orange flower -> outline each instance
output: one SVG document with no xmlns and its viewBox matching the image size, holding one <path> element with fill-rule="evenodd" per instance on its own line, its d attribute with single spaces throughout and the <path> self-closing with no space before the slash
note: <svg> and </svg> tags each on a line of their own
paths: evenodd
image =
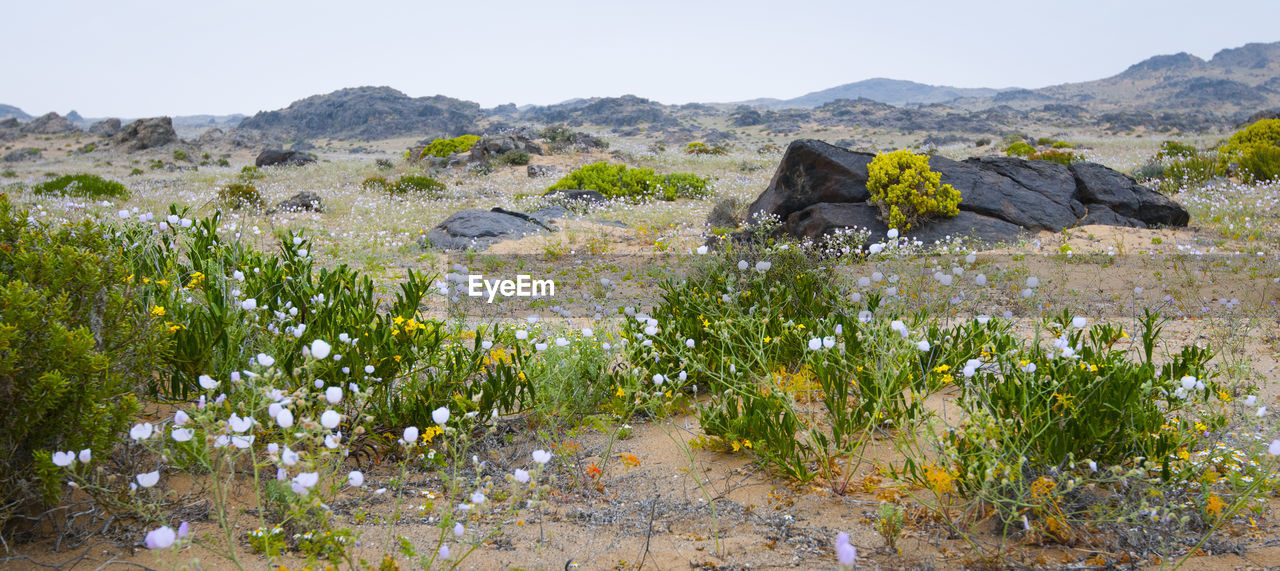
<svg viewBox="0 0 1280 571">
<path fill-rule="evenodd" d="M 595 479 L 602 475 L 602 469 L 598 467 L 595 463 L 591 463 L 586 470 L 587 475 L 594 480 Z"/>
</svg>

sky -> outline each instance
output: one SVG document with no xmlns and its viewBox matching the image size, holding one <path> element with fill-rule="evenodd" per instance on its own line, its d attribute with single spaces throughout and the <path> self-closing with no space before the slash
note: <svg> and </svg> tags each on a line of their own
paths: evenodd
<svg viewBox="0 0 1280 571">
<path fill-rule="evenodd" d="M 173 2 L 57 0 L 8 4 L 0 46 L 0 103 L 15 105 L 32 115 L 75 110 L 87 117 L 252 113 L 281 108 L 298 99 L 347 87 L 386 84 L 414 97 L 442 94 L 491 106 L 507 103 L 544 105 L 581 97 L 636 95 L 669 104 L 740 101 L 762 97 L 789 98 L 859 80 L 882 77 L 961 87 L 1035 87 L 1105 78 L 1153 55 L 1187 52 L 1208 59 L 1219 50 L 1256 42 L 1280 42 L 1280 1 L 1214 1 L 1023 0 L 994 2 L 742 0 L 730 1 L 667 0 L 381 1 L 249 1 Z"/>
</svg>

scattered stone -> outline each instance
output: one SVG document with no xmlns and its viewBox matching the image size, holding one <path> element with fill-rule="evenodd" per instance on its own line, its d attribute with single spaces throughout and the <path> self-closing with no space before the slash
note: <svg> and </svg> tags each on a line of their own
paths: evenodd
<svg viewBox="0 0 1280 571">
<path fill-rule="evenodd" d="M 558 168 L 553 165 L 531 165 L 533 164 L 527 166 L 527 173 L 529 178 L 551 177 L 558 173 Z"/>
<path fill-rule="evenodd" d="M 601 193 L 591 190 L 561 189 L 549 191 L 543 195 L 549 200 L 557 202 L 581 202 L 591 204 L 597 204 L 606 202 L 607 200 Z"/>
<path fill-rule="evenodd" d="M 118 145 L 128 152 L 133 152 L 158 147 L 178 141 L 170 116 L 151 118 L 139 119 L 124 126 L 113 138 L 113 144 Z"/>
<path fill-rule="evenodd" d="M 543 148 L 534 141 L 530 134 L 520 131 L 514 132 L 493 137 L 486 137 L 476 142 L 470 150 L 469 161 L 474 162 L 488 161 L 509 152 L 522 151 L 532 155 L 543 155 Z"/>
<path fill-rule="evenodd" d="M 14 150 L 5 154 L 2 160 L 7 163 L 27 161 L 28 160 L 38 160 L 41 156 L 41 149 L 32 147 Z"/>
<path fill-rule="evenodd" d="M 259 167 L 276 166 L 301 166 L 316 162 L 316 158 L 309 153 L 291 150 L 287 151 L 280 149 L 272 149 L 268 148 L 263 150 L 257 157 L 255 161 L 255 166 Z"/>
<path fill-rule="evenodd" d="M 121 129 L 121 121 L 117 118 L 109 118 L 92 124 L 88 130 L 89 133 L 104 138 L 109 138 L 117 134 Z"/>
<path fill-rule="evenodd" d="M 474 209 L 460 211 L 451 215 L 428 233 L 427 238 L 428 243 L 437 248 L 451 250 L 483 250 L 501 240 L 517 238 L 553 229 L 532 215 L 495 208 L 489 211 Z"/>
<path fill-rule="evenodd" d="M 1070 166 L 1078 184 L 1078 198 L 1087 205 L 1102 204 L 1121 216 L 1140 220 L 1148 225 L 1173 226 L 1186 226 L 1190 219 L 1189 213 L 1173 200 L 1136 182 L 1133 178 L 1103 166 L 1092 163 L 1077 163 Z"/>
<path fill-rule="evenodd" d="M 309 191 L 302 191 L 279 203 L 276 208 L 281 211 L 294 212 L 309 211 L 320 212 L 324 212 L 323 200 L 317 193 Z"/>
<path fill-rule="evenodd" d="M 220 128 L 215 127 L 205 130 L 196 141 L 201 146 L 210 146 L 218 144 L 222 142 L 226 139 L 226 133 Z"/>
<path fill-rule="evenodd" d="M 81 131 L 71 121 L 55 112 L 51 112 L 30 121 L 23 125 L 20 129 L 22 133 L 29 134 L 43 134 L 48 135 L 77 133 Z"/>
</svg>

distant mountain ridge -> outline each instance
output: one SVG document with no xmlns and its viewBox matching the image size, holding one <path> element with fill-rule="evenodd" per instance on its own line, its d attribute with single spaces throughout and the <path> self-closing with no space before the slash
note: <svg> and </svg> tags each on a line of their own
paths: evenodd
<svg viewBox="0 0 1280 571">
<path fill-rule="evenodd" d="M 774 101 L 761 105 L 767 107 L 793 107 L 806 108 L 819 107 L 830 102 L 842 99 L 855 100 L 861 98 L 896 106 L 923 105 L 942 103 L 965 97 L 973 98 L 990 97 L 1006 90 L 989 88 L 963 88 L 930 85 L 911 81 L 882 78 L 873 78 L 809 93 L 795 98 L 783 100 L 755 100 L 763 102 Z"/>
</svg>

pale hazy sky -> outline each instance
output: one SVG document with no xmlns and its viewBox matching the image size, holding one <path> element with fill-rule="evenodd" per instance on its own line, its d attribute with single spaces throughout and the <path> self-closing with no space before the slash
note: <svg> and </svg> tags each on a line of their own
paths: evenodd
<svg viewBox="0 0 1280 571">
<path fill-rule="evenodd" d="M 1185 51 L 1207 59 L 1223 48 L 1280 40 L 1280 1 L 1217 1 L 1029 0 L 989 2 L 743 0 L 716 2 L 689 0 L 614 1 L 506 0 L 437 2 L 329 1 L 47 1 L 6 2 L 0 34 L 0 103 L 15 105 L 33 115 L 76 110 L 86 117 L 246 113 L 280 108 L 297 99 L 346 87 L 387 84 L 412 96 L 443 94 L 492 106 L 505 103 L 548 104 L 572 98 L 633 94 L 667 103 L 734 101 L 763 97 L 787 98 L 875 76 L 963 87 L 1033 87 L 1103 78 L 1150 56 Z"/>
</svg>

